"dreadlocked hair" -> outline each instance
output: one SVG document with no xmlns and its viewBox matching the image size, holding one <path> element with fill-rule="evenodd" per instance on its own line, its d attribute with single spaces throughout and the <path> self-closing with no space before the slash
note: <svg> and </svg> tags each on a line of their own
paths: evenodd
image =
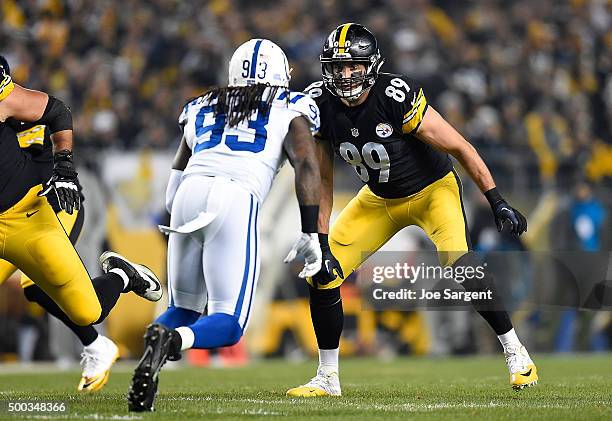
<svg viewBox="0 0 612 421">
<path fill-rule="evenodd" d="M 226 87 L 220 87 L 212 88 L 203 95 L 205 99 L 211 100 L 217 97 L 217 102 L 214 106 L 214 112 L 215 116 L 221 114 L 226 115 L 226 124 L 230 127 L 234 127 L 257 110 L 262 113 L 268 114 L 273 101 L 281 87 L 261 84 L 255 84 L 250 86 Z M 267 88 L 270 88 L 269 93 L 265 99 L 263 96 Z"/>
</svg>

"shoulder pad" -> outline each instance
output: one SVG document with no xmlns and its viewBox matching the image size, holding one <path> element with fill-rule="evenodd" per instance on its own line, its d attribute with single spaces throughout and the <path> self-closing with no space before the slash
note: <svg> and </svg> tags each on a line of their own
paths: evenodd
<svg viewBox="0 0 612 421">
<path fill-rule="evenodd" d="M 380 91 L 387 96 L 397 100 L 398 95 L 394 98 L 392 92 L 398 88 L 400 88 L 412 101 L 415 95 L 417 95 L 422 88 L 421 85 L 414 80 L 400 74 L 381 73 L 378 78 L 375 87 Z M 390 86 L 394 87 L 391 89 L 386 89 Z"/>
<path fill-rule="evenodd" d="M 398 74 L 381 73 L 375 85 L 376 94 L 385 99 L 390 106 L 401 114 L 402 123 L 402 129 L 404 133 L 410 133 L 419 127 L 428 106 L 427 100 L 421 86 L 413 80 L 405 76 Z"/>
<path fill-rule="evenodd" d="M 306 118 L 310 125 L 311 131 L 313 135 L 319 132 L 320 126 L 320 113 L 317 104 L 311 96 L 304 92 L 289 92 L 285 91 L 278 96 L 278 101 L 287 101 L 287 95 L 289 95 L 289 99 L 287 105 L 289 109 L 300 114 Z"/>
<path fill-rule="evenodd" d="M 304 92 L 308 94 L 312 98 L 319 104 L 323 101 L 326 100 L 329 93 L 325 87 L 323 81 L 314 82 L 304 89 Z"/>
<path fill-rule="evenodd" d="M 200 96 L 201 97 L 194 98 L 188 101 L 184 106 L 180 115 L 179 114 L 178 122 L 181 127 L 185 125 L 186 124 L 189 108 L 197 103 L 202 97 Z"/>
</svg>

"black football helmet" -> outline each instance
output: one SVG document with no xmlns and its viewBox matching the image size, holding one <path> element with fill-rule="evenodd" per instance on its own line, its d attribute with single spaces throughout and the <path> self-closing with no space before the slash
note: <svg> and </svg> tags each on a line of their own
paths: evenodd
<svg viewBox="0 0 612 421">
<path fill-rule="evenodd" d="M 350 100 L 355 100 L 364 92 L 373 86 L 384 61 L 381 57 L 376 38 L 364 25 L 353 23 L 347 23 L 337 27 L 328 37 L 324 44 L 322 53 L 320 57 L 324 85 L 333 95 Z M 365 66 L 366 70 L 352 75 L 348 78 L 343 76 L 341 72 L 342 67 L 346 62 L 361 63 Z"/>
</svg>

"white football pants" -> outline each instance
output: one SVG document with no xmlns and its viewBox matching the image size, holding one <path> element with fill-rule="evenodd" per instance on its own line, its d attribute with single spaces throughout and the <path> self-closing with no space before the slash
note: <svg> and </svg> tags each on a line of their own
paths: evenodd
<svg viewBox="0 0 612 421">
<path fill-rule="evenodd" d="M 208 303 L 208 314 L 224 313 L 236 316 L 241 327 L 246 330 L 260 269 L 258 218 L 259 205 L 258 199 L 236 182 L 224 177 L 213 177 L 201 175 L 190 175 L 183 179 L 178 189 L 172 206 L 168 252 L 168 288 L 170 305 L 203 313 Z"/>
</svg>

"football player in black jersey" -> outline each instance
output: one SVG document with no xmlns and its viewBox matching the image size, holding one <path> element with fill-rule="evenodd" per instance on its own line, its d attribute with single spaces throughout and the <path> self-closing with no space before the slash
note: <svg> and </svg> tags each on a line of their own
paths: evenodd
<svg viewBox="0 0 612 421">
<path fill-rule="evenodd" d="M 84 326 L 79 326 L 72 322 L 53 300 L 34 282 L 24 274 L 21 274 L 21 284 L 24 294 L 29 301 L 38 303 L 42 307 L 50 314 L 56 317 L 75 333 L 83 345 L 82 361 L 83 373 L 77 389 L 84 392 L 100 390 L 106 383 L 110 373 L 110 369 L 119 355 L 117 346 L 109 339 L 99 334 L 92 325 Z M 46 126 L 18 121 L 10 117 L 6 122 L 16 133 L 21 149 L 38 167 L 42 183 L 52 177 L 53 161 L 53 150 L 49 130 Z M 81 207 L 69 214 L 61 208 L 55 195 L 48 196 L 49 202 L 72 243 L 76 243 L 82 229 L 84 217 L 83 198 L 81 193 Z M 16 270 L 15 266 L 7 261 L 0 259 L 0 285 L 6 281 Z M 4 57 L 0 55 L 0 65 L 10 77 L 10 66 Z"/>
<path fill-rule="evenodd" d="M 453 167 L 449 154 L 458 160 L 489 201 L 499 230 L 508 222 L 512 234 L 519 236 L 527 229 L 526 218 L 506 202 L 498 191 L 487 167 L 474 148 L 428 103 L 422 88 L 403 75 L 379 73 L 383 61 L 373 34 L 361 24 L 347 23 L 336 28 L 326 40 L 320 57 L 323 80 L 312 84 L 306 90 L 316 101 L 321 113 L 321 125 L 317 144 L 322 183 L 319 223 L 320 240 L 325 264 L 338 275 L 332 280 L 321 272 L 309 281 L 311 315 L 319 349 L 319 367 L 316 375 L 308 384 L 288 390 L 289 396 L 321 396 L 341 394 L 338 372 L 338 347 L 343 324 L 343 313 L 339 286 L 360 264 L 403 228 L 412 225 L 420 226 L 436 246 L 441 265 L 475 266 L 479 262 L 471 251 L 467 225 L 463 209 L 461 182 Z M 493 281 L 488 273 L 482 280 L 466 280 L 461 285 L 469 291 L 492 291 L 494 300 L 472 300 L 474 307 L 493 329 L 502 344 L 510 375 L 510 383 L 516 390 L 535 384 L 538 378 L 536 367 L 519 340 L 495 290 Z M 334 153 L 353 166 L 359 178 L 366 184 L 342 211 L 329 231 L 329 222 L 332 206 Z"/>
<path fill-rule="evenodd" d="M 77 174 L 72 161 L 72 117 L 68 108 L 59 100 L 42 92 L 26 89 L 14 83 L 4 66 L 0 66 L 0 258 L 8 262 L 21 271 L 52 299 L 61 311 L 73 323 L 79 326 L 87 326 L 103 321 L 114 306 L 121 293 L 132 291 L 152 301 L 160 300 L 162 294 L 161 285 L 153 273 L 144 266 L 132 263 L 116 253 L 106 252 L 99 258 L 105 275 L 91 279 L 50 203 L 45 196 L 51 195 L 62 210 L 71 215 L 80 208 Z M 51 168 L 42 169 L 43 164 L 34 160 L 21 149 L 13 126 L 8 122 L 9 118 L 44 126 L 48 129 L 53 148 Z"/>
</svg>

